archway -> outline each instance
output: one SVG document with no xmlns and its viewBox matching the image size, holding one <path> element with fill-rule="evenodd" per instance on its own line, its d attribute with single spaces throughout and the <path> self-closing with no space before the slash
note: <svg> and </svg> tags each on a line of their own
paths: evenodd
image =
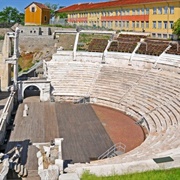
<svg viewBox="0 0 180 180">
<path fill-rule="evenodd" d="M 29 85 L 31 86 L 27 86 L 24 90 L 24 94 L 23 92 L 24 99 L 30 97 L 35 96 L 39 96 L 40 99 L 40 95 L 41 91 L 40 88 L 34 85 Z"/>
</svg>

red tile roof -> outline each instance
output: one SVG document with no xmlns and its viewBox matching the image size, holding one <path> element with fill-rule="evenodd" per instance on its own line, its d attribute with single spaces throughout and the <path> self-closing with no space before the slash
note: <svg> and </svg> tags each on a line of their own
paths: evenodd
<svg viewBox="0 0 180 180">
<path fill-rule="evenodd" d="M 143 4 L 151 3 L 156 2 L 156 3 L 159 2 L 166 2 L 169 0 L 165 1 L 167 0 L 115 0 L 111 1 L 96 3 L 82 3 L 76 4 L 66 7 L 60 9 L 55 12 L 66 12 L 79 11 L 83 11 L 95 9 L 101 9 L 109 7 L 126 6 L 128 5 Z"/>
<path fill-rule="evenodd" d="M 31 5 L 32 4 L 36 4 L 39 8 L 44 9 L 51 9 L 49 8 L 45 5 L 41 3 L 36 2 L 32 2 L 32 3 L 28 5 L 25 9 Z"/>
</svg>

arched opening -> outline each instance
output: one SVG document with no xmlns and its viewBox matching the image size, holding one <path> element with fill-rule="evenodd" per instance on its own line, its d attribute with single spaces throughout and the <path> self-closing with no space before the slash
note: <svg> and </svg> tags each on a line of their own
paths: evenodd
<svg viewBox="0 0 180 180">
<path fill-rule="evenodd" d="M 24 99 L 30 97 L 34 96 L 37 97 L 39 96 L 40 98 L 40 90 L 37 86 L 31 85 L 27 87 L 26 87 L 24 91 Z"/>
</svg>

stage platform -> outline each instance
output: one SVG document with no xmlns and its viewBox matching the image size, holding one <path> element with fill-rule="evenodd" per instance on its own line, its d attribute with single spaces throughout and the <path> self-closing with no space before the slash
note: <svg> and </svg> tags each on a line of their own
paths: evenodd
<svg viewBox="0 0 180 180">
<path fill-rule="evenodd" d="M 27 117 L 23 117 L 24 103 L 20 104 L 17 111 L 14 123 L 14 128 L 11 133 L 9 141 L 7 145 L 6 152 L 10 151 L 11 149 L 19 143 L 23 146 L 21 161 L 21 165 L 22 164 L 31 172 L 38 169 L 38 165 L 36 156 L 36 152 L 39 150 L 32 143 L 40 143 L 49 142 L 55 138 L 64 138 L 62 147 L 63 153 L 63 160 L 72 161 L 73 163 L 80 162 L 88 162 L 92 159 L 96 159 L 109 148 L 113 145 L 113 143 L 102 124 L 99 120 L 90 104 L 76 104 L 52 102 L 26 102 L 29 108 Z"/>
</svg>

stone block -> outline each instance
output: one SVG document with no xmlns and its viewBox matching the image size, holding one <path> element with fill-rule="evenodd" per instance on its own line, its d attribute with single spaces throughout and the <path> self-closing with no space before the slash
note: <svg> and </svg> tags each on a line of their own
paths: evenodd
<svg viewBox="0 0 180 180">
<path fill-rule="evenodd" d="M 59 176 L 59 180 L 80 180 L 80 179 L 76 173 L 68 173 L 66 174 L 62 174 Z"/>
<path fill-rule="evenodd" d="M 41 166 L 39 165 L 43 164 L 43 159 L 42 155 L 39 159 L 38 157 L 38 165 Z"/>
<path fill-rule="evenodd" d="M 55 141 L 55 145 L 60 145 L 60 147 L 63 140 L 63 138 L 55 138 L 54 143 Z"/>
<path fill-rule="evenodd" d="M 55 165 L 57 165 L 60 171 L 60 174 L 63 173 L 63 163 L 64 161 L 60 159 L 56 159 L 55 161 Z"/>
<path fill-rule="evenodd" d="M 37 158 L 43 157 L 42 156 L 42 154 L 39 150 L 37 153 Z"/>
</svg>

